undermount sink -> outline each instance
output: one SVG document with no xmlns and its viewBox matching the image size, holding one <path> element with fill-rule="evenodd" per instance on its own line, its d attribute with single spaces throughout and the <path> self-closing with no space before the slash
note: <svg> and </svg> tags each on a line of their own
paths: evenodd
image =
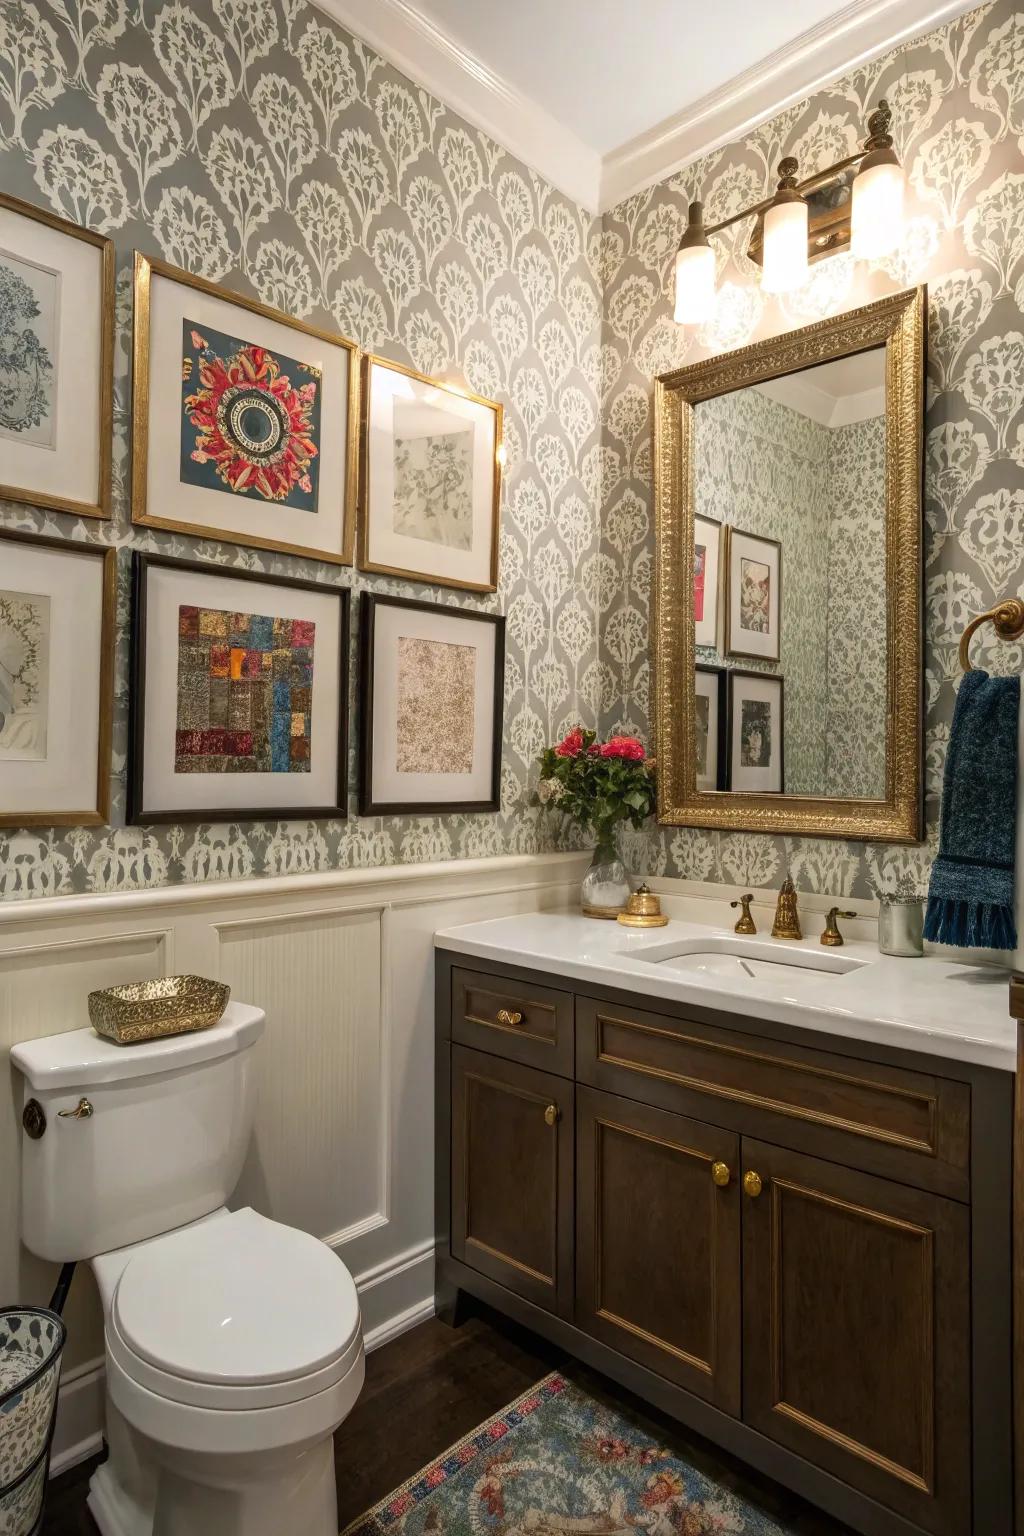
<svg viewBox="0 0 1024 1536">
<path fill-rule="evenodd" d="M 674 970 L 718 977 L 741 984 L 751 982 L 784 984 L 825 975 L 835 977 L 852 972 L 871 962 L 820 949 L 801 951 L 791 947 L 781 948 L 774 943 L 724 935 L 719 937 L 677 940 L 651 947 L 635 954 L 635 958 Z"/>
</svg>

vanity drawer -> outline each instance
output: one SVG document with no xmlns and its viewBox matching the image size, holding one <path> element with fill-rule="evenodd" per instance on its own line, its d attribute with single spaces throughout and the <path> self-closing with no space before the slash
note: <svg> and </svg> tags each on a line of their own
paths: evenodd
<svg viewBox="0 0 1024 1536">
<path fill-rule="evenodd" d="M 762 1038 L 738 1030 L 600 1002 L 581 996 L 576 998 L 578 1080 L 591 1085 L 791 1145 L 807 1152 L 965 1200 L 969 1198 L 970 1086 L 927 1074 Z"/>
<path fill-rule="evenodd" d="M 538 985 L 462 968 L 452 968 L 452 1040 L 540 1069 L 572 1077 L 574 1061 L 573 994 Z"/>
</svg>

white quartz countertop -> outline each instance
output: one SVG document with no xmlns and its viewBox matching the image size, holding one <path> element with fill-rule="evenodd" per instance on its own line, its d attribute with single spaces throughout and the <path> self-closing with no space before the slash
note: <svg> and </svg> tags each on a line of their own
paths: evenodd
<svg viewBox="0 0 1024 1536">
<path fill-rule="evenodd" d="M 934 955 L 905 960 L 882 955 L 874 944 L 849 940 L 840 950 L 823 949 L 815 935 L 796 942 L 773 940 L 763 934 L 745 942 L 728 929 L 675 919 L 661 929 L 639 930 L 564 912 L 538 912 L 450 927 L 435 934 L 435 946 L 473 958 L 545 972 L 558 979 L 616 987 L 640 996 L 735 1011 L 737 1015 L 809 1028 L 836 1038 L 871 1042 L 939 1057 L 1013 1071 L 1016 1065 L 1016 1025 L 1009 1015 L 1008 970 L 963 964 Z M 761 958 L 750 961 L 754 974 L 721 975 L 683 970 L 676 962 L 654 960 L 679 941 L 710 940 L 724 955 L 752 952 Z M 815 971 L 774 973 L 767 958 L 784 962 L 810 959 L 866 962 L 844 974 Z M 722 970 L 740 970 L 727 960 Z"/>
</svg>

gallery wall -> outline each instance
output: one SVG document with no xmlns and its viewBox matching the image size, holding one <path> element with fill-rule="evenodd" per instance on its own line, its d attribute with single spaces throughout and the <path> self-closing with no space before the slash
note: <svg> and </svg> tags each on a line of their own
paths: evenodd
<svg viewBox="0 0 1024 1536">
<path fill-rule="evenodd" d="M 11 899 L 536 851 L 552 843 L 552 831 L 528 805 L 527 773 L 538 750 L 579 718 L 592 726 L 610 697 L 611 677 L 598 656 L 598 629 L 610 593 L 609 564 L 598 548 L 600 302 L 598 226 L 592 218 L 303 0 L 192 0 L 17 0 L 0 8 L 0 189 L 112 237 L 117 253 L 113 522 L 105 525 L 0 502 L 0 526 L 116 543 L 121 549 L 112 828 L 0 830 L 0 899 Z M 124 826 L 129 547 L 241 568 L 423 598 L 507 615 L 506 711 L 499 814 L 359 819 L 350 793 L 349 820 Z M 362 347 L 503 402 L 507 459 L 502 496 L 499 592 L 485 598 L 357 572 L 309 560 L 132 527 L 128 510 L 132 253 L 135 248 L 348 337 Z"/>
<path fill-rule="evenodd" d="M 650 585 L 653 545 L 650 386 L 656 374 L 816 320 L 918 282 L 929 285 L 929 348 L 925 435 L 925 743 L 928 843 L 912 848 L 655 827 L 627 839 L 633 867 L 670 875 L 753 886 L 777 885 L 789 869 L 798 888 L 867 897 L 905 881 L 924 884 L 937 837 L 938 797 L 959 670 L 956 647 L 969 616 L 1024 588 L 1024 393 L 1020 384 L 1024 362 L 1024 12 L 1010 0 L 997 0 L 858 70 L 607 214 L 600 230 L 604 310 L 605 454 L 623 473 L 602 505 L 603 549 L 614 569 L 616 592 L 603 627 L 604 660 L 615 670 L 615 696 L 603 724 L 646 734 L 651 730 Z M 794 154 L 810 170 L 853 152 L 863 140 L 868 112 L 883 95 L 893 108 L 895 142 L 908 176 L 908 222 L 901 248 L 872 270 L 842 254 L 812 267 L 806 285 L 780 301 L 764 296 L 745 251 L 752 223 L 744 219 L 717 238 L 720 298 L 713 322 L 696 332 L 677 328 L 671 318 L 672 261 L 690 199 L 701 198 L 710 224 L 771 193 L 781 157 Z M 976 660 L 994 672 L 1024 671 L 1024 644 L 997 643 L 988 629 L 976 641 Z M 877 644 L 877 627 L 865 611 L 863 644 L 869 653 Z M 856 569 L 857 590 L 876 581 L 874 572 Z"/>
</svg>

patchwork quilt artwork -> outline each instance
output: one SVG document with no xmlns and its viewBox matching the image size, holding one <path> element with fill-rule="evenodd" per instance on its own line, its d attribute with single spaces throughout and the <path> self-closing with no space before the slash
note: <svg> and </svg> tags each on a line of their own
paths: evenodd
<svg viewBox="0 0 1024 1536">
<path fill-rule="evenodd" d="M 315 513 L 317 509 L 320 446 L 322 377 L 319 368 L 203 326 L 183 320 L 180 475 L 183 482 L 236 495 L 260 499 Z"/>
<path fill-rule="evenodd" d="M 398 639 L 397 702 L 397 768 L 400 773 L 440 773 L 467 774 L 472 771 L 474 755 L 476 675 L 476 648 L 403 635 Z"/>
<path fill-rule="evenodd" d="M 178 651 L 175 768 L 176 773 L 309 773 L 310 767 L 315 630 L 314 622 L 184 605 L 178 609 Z"/>
<path fill-rule="evenodd" d="M 46 448 L 54 448 L 56 427 L 56 359 L 59 315 L 60 274 L 0 249 L 0 435 Z"/>
</svg>

